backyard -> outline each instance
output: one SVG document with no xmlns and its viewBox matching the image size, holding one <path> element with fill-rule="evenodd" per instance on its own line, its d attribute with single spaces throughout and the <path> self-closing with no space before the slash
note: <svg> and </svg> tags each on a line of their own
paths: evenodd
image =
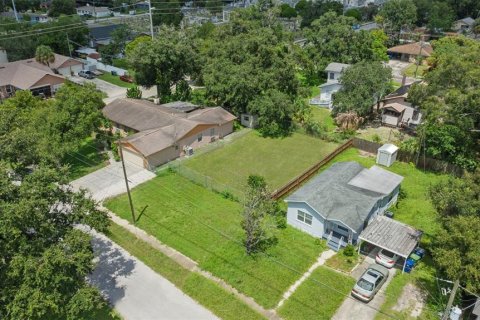
<svg viewBox="0 0 480 320">
<path fill-rule="evenodd" d="M 288 137 L 282 138 L 263 138 L 257 131 L 253 131 L 215 150 L 196 156 L 183 162 L 184 166 L 212 179 L 219 183 L 243 191 L 248 175 L 253 174 L 264 176 L 270 188 L 274 190 L 282 186 L 322 159 L 339 145 L 299 133 L 295 133 Z"/>
<path fill-rule="evenodd" d="M 154 179 L 135 188 L 132 192 L 133 202 L 139 216 L 136 225 L 166 244 L 176 249 L 199 263 L 200 267 L 223 279 L 228 283 L 247 295 L 252 297 L 260 304 L 267 308 L 271 308 L 276 305 L 285 291 L 310 267 L 325 248 L 325 243 L 292 228 L 276 229 L 276 241 L 262 254 L 251 256 L 246 255 L 243 245 L 243 231 L 240 226 L 242 205 L 239 203 L 225 198 L 221 195 L 196 184 L 176 173 L 166 170 Z M 123 218 L 131 220 L 127 196 L 123 195 L 105 202 L 108 208 Z"/>
</svg>

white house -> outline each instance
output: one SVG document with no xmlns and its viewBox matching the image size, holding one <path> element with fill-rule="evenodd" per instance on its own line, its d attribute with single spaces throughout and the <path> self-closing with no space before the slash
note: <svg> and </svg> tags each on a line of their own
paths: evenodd
<svg viewBox="0 0 480 320">
<path fill-rule="evenodd" d="M 327 74 L 327 82 L 319 86 L 320 90 L 320 96 L 310 100 L 310 104 L 317 105 L 321 107 L 327 107 L 331 109 L 333 107 L 332 102 L 332 95 L 340 90 L 342 86 L 339 81 L 344 70 L 350 66 L 349 64 L 345 64 L 333 62 L 328 65 L 325 70 Z"/>
<path fill-rule="evenodd" d="M 403 177 L 374 165 L 368 169 L 356 162 L 340 162 L 334 164 L 329 168 L 316 176 L 306 184 L 291 195 L 285 200 L 288 204 L 287 217 L 287 223 L 292 226 L 319 238 L 325 238 L 329 247 L 336 250 L 349 243 L 356 244 L 360 234 L 375 217 L 384 213 L 397 200 L 401 182 Z"/>
<path fill-rule="evenodd" d="M 472 31 L 475 24 L 475 20 L 474 19 L 470 17 L 466 17 L 466 18 L 461 19 L 454 22 L 453 25 L 452 29 L 457 32 L 460 33 L 468 33 Z"/>
<path fill-rule="evenodd" d="M 77 15 L 84 16 L 90 16 L 98 18 L 111 16 L 112 13 L 108 7 L 99 7 L 91 6 L 88 4 L 85 6 L 83 6 L 76 8 Z"/>
</svg>

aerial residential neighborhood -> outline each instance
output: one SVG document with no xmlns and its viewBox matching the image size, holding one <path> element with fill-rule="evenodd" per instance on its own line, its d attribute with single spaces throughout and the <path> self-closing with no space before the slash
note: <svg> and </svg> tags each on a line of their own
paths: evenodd
<svg viewBox="0 0 480 320">
<path fill-rule="evenodd" d="M 463 0 L 396 0 L 162 1 L 14 0 L 0 3 L 0 319 L 171 320 L 199 319 L 344 320 L 414 319 L 480 320 L 480 1 Z"/>
</svg>

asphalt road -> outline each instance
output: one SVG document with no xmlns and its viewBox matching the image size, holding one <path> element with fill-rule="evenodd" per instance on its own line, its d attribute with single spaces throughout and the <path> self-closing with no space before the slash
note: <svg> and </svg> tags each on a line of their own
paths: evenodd
<svg viewBox="0 0 480 320">
<path fill-rule="evenodd" d="M 140 261 L 112 242 L 105 235 L 90 231 L 93 237 L 92 244 L 96 258 L 97 266 L 93 273 L 88 279 L 90 283 L 98 288 L 124 320 L 155 320 L 160 319 L 177 320 L 195 319 L 202 320 L 218 319 L 215 315 L 179 290 L 170 282 L 155 272 Z"/>
</svg>

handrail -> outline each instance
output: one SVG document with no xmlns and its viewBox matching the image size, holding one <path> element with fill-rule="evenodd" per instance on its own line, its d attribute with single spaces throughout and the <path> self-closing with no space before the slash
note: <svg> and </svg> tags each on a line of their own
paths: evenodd
<svg viewBox="0 0 480 320">
<path fill-rule="evenodd" d="M 341 248 L 344 237 L 342 235 L 341 237 L 338 244 L 337 250 L 341 250 L 339 249 Z"/>
</svg>

